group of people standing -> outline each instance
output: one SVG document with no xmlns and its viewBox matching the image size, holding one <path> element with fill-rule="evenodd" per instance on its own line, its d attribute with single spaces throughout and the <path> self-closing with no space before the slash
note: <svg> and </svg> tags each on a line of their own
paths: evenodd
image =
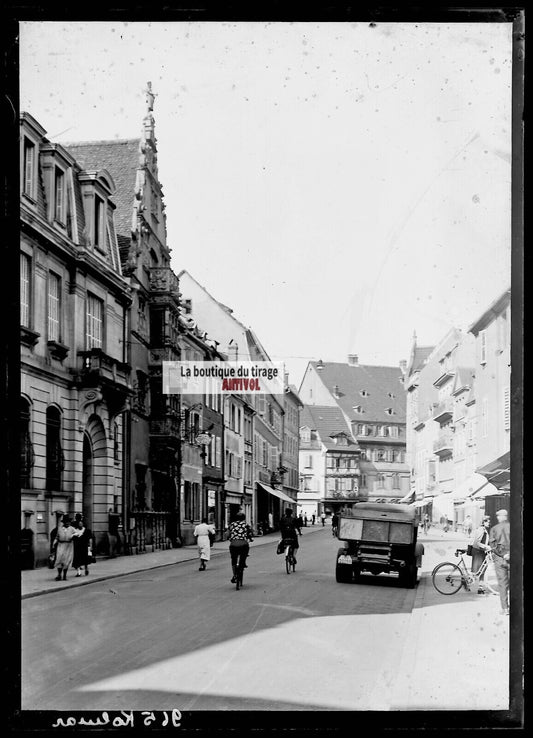
<svg viewBox="0 0 533 738">
<path fill-rule="evenodd" d="M 85 525 L 81 514 L 77 513 L 73 522 L 67 514 L 63 515 L 57 527 L 53 529 L 50 535 L 50 559 L 52 567 L 57 569 L 56 581 L 66 580 L 68 569 L 72 566 L 76 571 L 76 576 L 80 577 L 83 568 L 87 576 L 89 572 L 88 565 L 93 562 L 92 544 L 92 533 Z"/>
</svg>

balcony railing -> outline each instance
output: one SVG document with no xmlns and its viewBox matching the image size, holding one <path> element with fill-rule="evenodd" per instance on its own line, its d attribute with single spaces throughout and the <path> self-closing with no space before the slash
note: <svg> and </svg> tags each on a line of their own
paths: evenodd
<svg viewBox="0 0 533 738">
<path fill-rule="evenodd" d="M 360 476 L 360 472 L 359 469 L 352 468 L 348 468 L 326 467 L 326 476 L 331 476 L 336 477 L 340 476 L 349 478 L 352 477 Z"/>
<path fill-rule="evenodd" d="M 130 389 L 129 381 L 131 369 L 130 365 L 106 354 L 99 348 L 94 348 L 87 351 L 82 351 L 78 352 L 79 362 L 79 376 L 83 386 L 92 386 L 104 382 Z"/>
<path fill-rule="evenodd" d="M 433 412 L 433 419 L 438 422 L 441 423 L 452 418 L 453 414 L 454 401 L 452 397 L 446 398 L 436 406 Z"/>
</svg>

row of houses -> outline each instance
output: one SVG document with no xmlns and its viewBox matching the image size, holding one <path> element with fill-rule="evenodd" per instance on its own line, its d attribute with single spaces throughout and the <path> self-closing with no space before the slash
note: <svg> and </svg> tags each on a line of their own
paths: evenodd
<svg viewBox="0 0 533 738">
<path fill-rule="evenodd" d="M 436 346 L 418 346 L 415 333 L 405 379 L 407 395 L 407 453 L 412 482 L 412 503 L 435 521 L 459 528 L 468 514 L 476 524 L 485 513 L 493 516 L 498 507 L 508 507 L 510 490 L 511 373 L 510 350 L 511 341 L 510 312 L 511 295 L 508 288 L 464 331 L 452 327 Z"/>
<path fill-rule="evenodd" d="M 165 202 L 159 178 L 152 91 L 149 83 L 139 139 L 60 144 L 49 141 L 42 125 L 27 112 L 20 116 L 20 307 L 21 341 L 20 452 L 22 566 L 40 565 L 47 560 L 50 533 L 63 513 L 82 513 L 94 536 L 97 554 L 134 553 L 192 543 L 194 526 L 204 517 L 216 526 L 219 536 L 240 509 L 252 525 L 269 520 L 274 527 L 285 505 L 297 509 L 299 438 L 301 400 L 286 376 L 283 396 L 218 395 L 184 396 L 162 394 L 163 361 L 270 360 L 258 337 L 186 271 L 176 274 L 171 267 L 171 249 L 166 240 Z"/>
</svg>

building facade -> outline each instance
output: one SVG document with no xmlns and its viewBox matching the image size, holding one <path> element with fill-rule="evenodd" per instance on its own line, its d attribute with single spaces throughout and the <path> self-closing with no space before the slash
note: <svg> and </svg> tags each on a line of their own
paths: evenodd
<svg viewBox="0 0 533 738">
<path fill-rule="evenodd" d="M 360 365 L 357 356 L 351 354 L 347 363 L 329 362 L 310 362 L 304 375 L 299 393 L 306 406 L 320 405 L 337 408 L 341 411 L 353 437 L 357 440 L 360 451 L 359 466 L 360 470 L 359 495 L 370 501 L 398 502 L 410 492 L 410 476 L 406 458 L 405 390 L 403 384 L 403 368 Z"/>
<path fill-rule="evenodd" d="M 21 504 L 23 565 L 43 564 L 48 555 L 50 534 L 62 513 L 82 513 L 94 536 L 97 553 L 109 553 L 115 541 L 115 514 L 120 514 L 124 504 L 125 474 L 124 414 L 133 391 L 126 347 L 131 289 L 123 274 L 115 226 L 116 188 L 112 174 L 103 166 L 87 169 L 64 147 L 47 140 L 45 130 L 30 114 L 21 114 L 21 236 L 20 249 L 21 395 Z"/>
<path fill-rule="evenodd" d="M 507 504 L 510 490 L 511 400 L 511 295 L 510 290 L 506 290 L 487 308 L 469 328 L 469 333 L 475 337 L 475 356 L 477 423 L 477 472 L 483 475 L 501 494 L 485 497 L 485 506 L 488 513 L 494 516 L 496 509 Z"/>
<path fill-rule="evenodd" d="M 303 514 L 320 516 L 323 512 L 328 515 L 349 510 L 357 501 L 366 501 L 368 498 L 360 488 L 360 458 L 361 452 L 358 442 L 353 436 L 341 410 L 337 407 L 314 405 L 305 405 L 301 415 L 300 439 L 300 462 L 302 485 L 298 498 L 299 506 Z"/>
</svg>

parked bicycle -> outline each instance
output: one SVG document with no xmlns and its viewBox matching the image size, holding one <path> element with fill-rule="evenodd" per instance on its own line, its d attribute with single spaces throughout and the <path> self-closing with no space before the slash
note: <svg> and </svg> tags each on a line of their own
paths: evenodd
<svg viewBox="0 0 533 738">
<path fill-rule="evenodd" d="M 498 594 L 498 586 L 495 571 L 492 552 L 488 551 L 479 569 L 475 572 L 469 572 L 464 559 L 465 549 L 457 549 L 454 556 L 459 557 L 459 563 L 447 562 L 440 563 L 433 569 L 432 576 L 433 585 L 440 594 L 451 595 L 457 593 L 463 586 L 467 591 L 471 591 L 471 585 L 477 585 L 479 589 L 483 589 L 493 594 Z"/>
</svg>

